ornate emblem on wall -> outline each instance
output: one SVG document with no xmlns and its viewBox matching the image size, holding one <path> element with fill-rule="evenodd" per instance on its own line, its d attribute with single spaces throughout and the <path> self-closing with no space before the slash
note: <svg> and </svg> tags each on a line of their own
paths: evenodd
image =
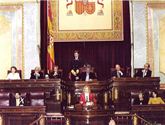
<svg viewBox="0 0 165 125">
<path fill-rule="evenodd" d="M 74 0 L 69 1 L 67 0 L 66 3 L 67 1 L 66 5 L 66 9 L 70 8 L 69 7 L 69 6 L 73 6 L 74 3 L 75 5 L 75 11 L 78 15 L 85 14 L 94 14 L 96 11 L 96 4 L 100 5 L 101 7 L 101 9 L 98 9 L 98 11 L 97 15 L 103 15 L 103 11 L 104 5 L 103 0 L 97 0 L 97 2 L 92 0 L 93 1 L 87 0 L 78 0 L 72 1 Z M 72 10 L 68 10 L 67 14 L 68 16 L 73 15 L 73 14 Z"/>
<path fill-rule="evenodd" d="M 74 42 L 79 41 L 122 41 L 123 39 L 123 2 L 120 0 L 68 0 L 64 1 L 56 0 L 58 1 L 53 1 L 51 2 L 52 6 L 52 8 L 56 8 L 53 11 L 54 20 L 53 22 L 55 40 L 57 42 L 64 42 L 70 41 Z"/>
</svg>

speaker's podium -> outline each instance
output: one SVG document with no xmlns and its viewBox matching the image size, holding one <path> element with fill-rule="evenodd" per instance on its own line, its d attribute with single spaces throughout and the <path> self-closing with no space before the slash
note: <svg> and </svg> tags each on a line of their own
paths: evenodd
<svg viewBox="0 0 165 125">
<path fill-rule="evenodd" d="M 92 81 L 88 82 L 82 81 L 78 81 L 74 82 L 70 82 L 62 83 L 64 87 L 63 90 L 66 94 L 66 106 L 64 111 L 64 115 L 66 119 L 66 124 L 69 125 L 83 125 L 87 124 L 94 125 L 104 125 L 108 124 L 110 118 L 110 114 L 112 114 L 113 110 L 110 109 L 109 100 L 109 83 L 105 81 Z M 86 86 L 90 87 L 91 93 L 92 94 L 94 94 L 96 99 L 96 104 L 92 105 L 82 105 L 84 104 L 79 102 L 81 101 L 80 99 L 82 96 L 84 90 L 84 86 Z"/>
</svg>

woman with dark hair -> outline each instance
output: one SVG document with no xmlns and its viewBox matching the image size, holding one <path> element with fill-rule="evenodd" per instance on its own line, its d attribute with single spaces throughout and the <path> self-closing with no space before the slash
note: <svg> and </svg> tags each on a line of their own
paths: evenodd
<svg viewBox="0 0 165 125">
<path fill-rule="evenodd" d="M 7 75 L 7 79 L 12 80 L 20 79 L 20 76 L 18 72 L 17 73 L 17 68 L 14 66 L 13 65 L 10 69 L 11 72 Z"/>
<path fill-rule="evenodd" d="M 148 104 L 164 104 L 164 102 L 161 97 L 158 97 L 158 95 L 157 91 L 153 91 L 152 93 L 152 97 L 149 98 L 149 100 Z"/>
</svg>

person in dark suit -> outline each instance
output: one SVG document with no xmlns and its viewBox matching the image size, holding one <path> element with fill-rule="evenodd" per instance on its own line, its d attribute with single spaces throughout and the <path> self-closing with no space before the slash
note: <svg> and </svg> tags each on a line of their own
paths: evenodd
<svg viewBox="0 0 165 125">
<path fill-rule="evenodd" d="M 40 67 L 35 67 L 34 71 L 31 72 L 31 76 L 30 79 L 43 79 L 44 78 L 44 74 L 41 72 Z"/>
<path fill-rule="evenodd" d="M 70 66 L 70 80 L 75 81 L 79 81 L 80 79 L 80 68 L 83 67 L 83 63 L 79 58 L 79 53 L 76 49 L 74 52 L 74 59 L 71 61 Z"/>
<path fill-rule="evenodd" d="M 141 91 L 136 99 L 135 97 L 133 104 L 136 105 L 147 105 L 148 104 L 148 100 L 145 98 L 142 92 Z"/>
<path fill-rule="evenodd" d="M 135 75 L 135 77 L 151 77 L 152 73 L 152 71 L 148 68 L 150 68 L 150 64 L 148 63 L 147 62 L 144 66 L 144 69 L 143 70 L 139 70 Z"/>
<path fill-rule="evenodd" d="M 62 78 L 62 74 L 59 70 L 59 67 L 56 65 L 55 64 L 53 71 L 49 73 L 49 78 L 52 79 L 58 79 Z"/>
<path fill-rule="evenodd" d="M 115 71 L 112 72 L 112 78 L 117 78 L 124 77 L 124 74 L 121 70 L 121 68 L 119 64 L 116 64 L 115 67 Z"/>
<path fill-rule="evenodd" d="M 96 79 L 96 74 L 92 72 L 91 71 L 91 66 L 89 65 L 86 66 L 86 71 L 81 73 L 80 77 L 81 76 L 80 80 L 81 79 L 83 81 L 93 81 L 91 80 Z"/>
</svg>

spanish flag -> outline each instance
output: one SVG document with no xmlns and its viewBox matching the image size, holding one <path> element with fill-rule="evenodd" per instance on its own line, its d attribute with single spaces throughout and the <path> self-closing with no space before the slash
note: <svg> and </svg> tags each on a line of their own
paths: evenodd
<svg viewBox="0 0 165 125">
<path fill-rule="evenodd" d="M 54 51 L 54 32 L 53 34 L 54 31 L 52 23 L 53 25 L 52 21 L 53 23 L 53 17 L 51 8 L 51 4 L 49 0 L 47 4 L 48 9 L 46 10 L 48 10 L 47 13 L 48 17 L 47 15 L 48 29 L 48 39 L 47 54 L 47 70 L 52 70 L 55 64 Z"/>
</svg>

